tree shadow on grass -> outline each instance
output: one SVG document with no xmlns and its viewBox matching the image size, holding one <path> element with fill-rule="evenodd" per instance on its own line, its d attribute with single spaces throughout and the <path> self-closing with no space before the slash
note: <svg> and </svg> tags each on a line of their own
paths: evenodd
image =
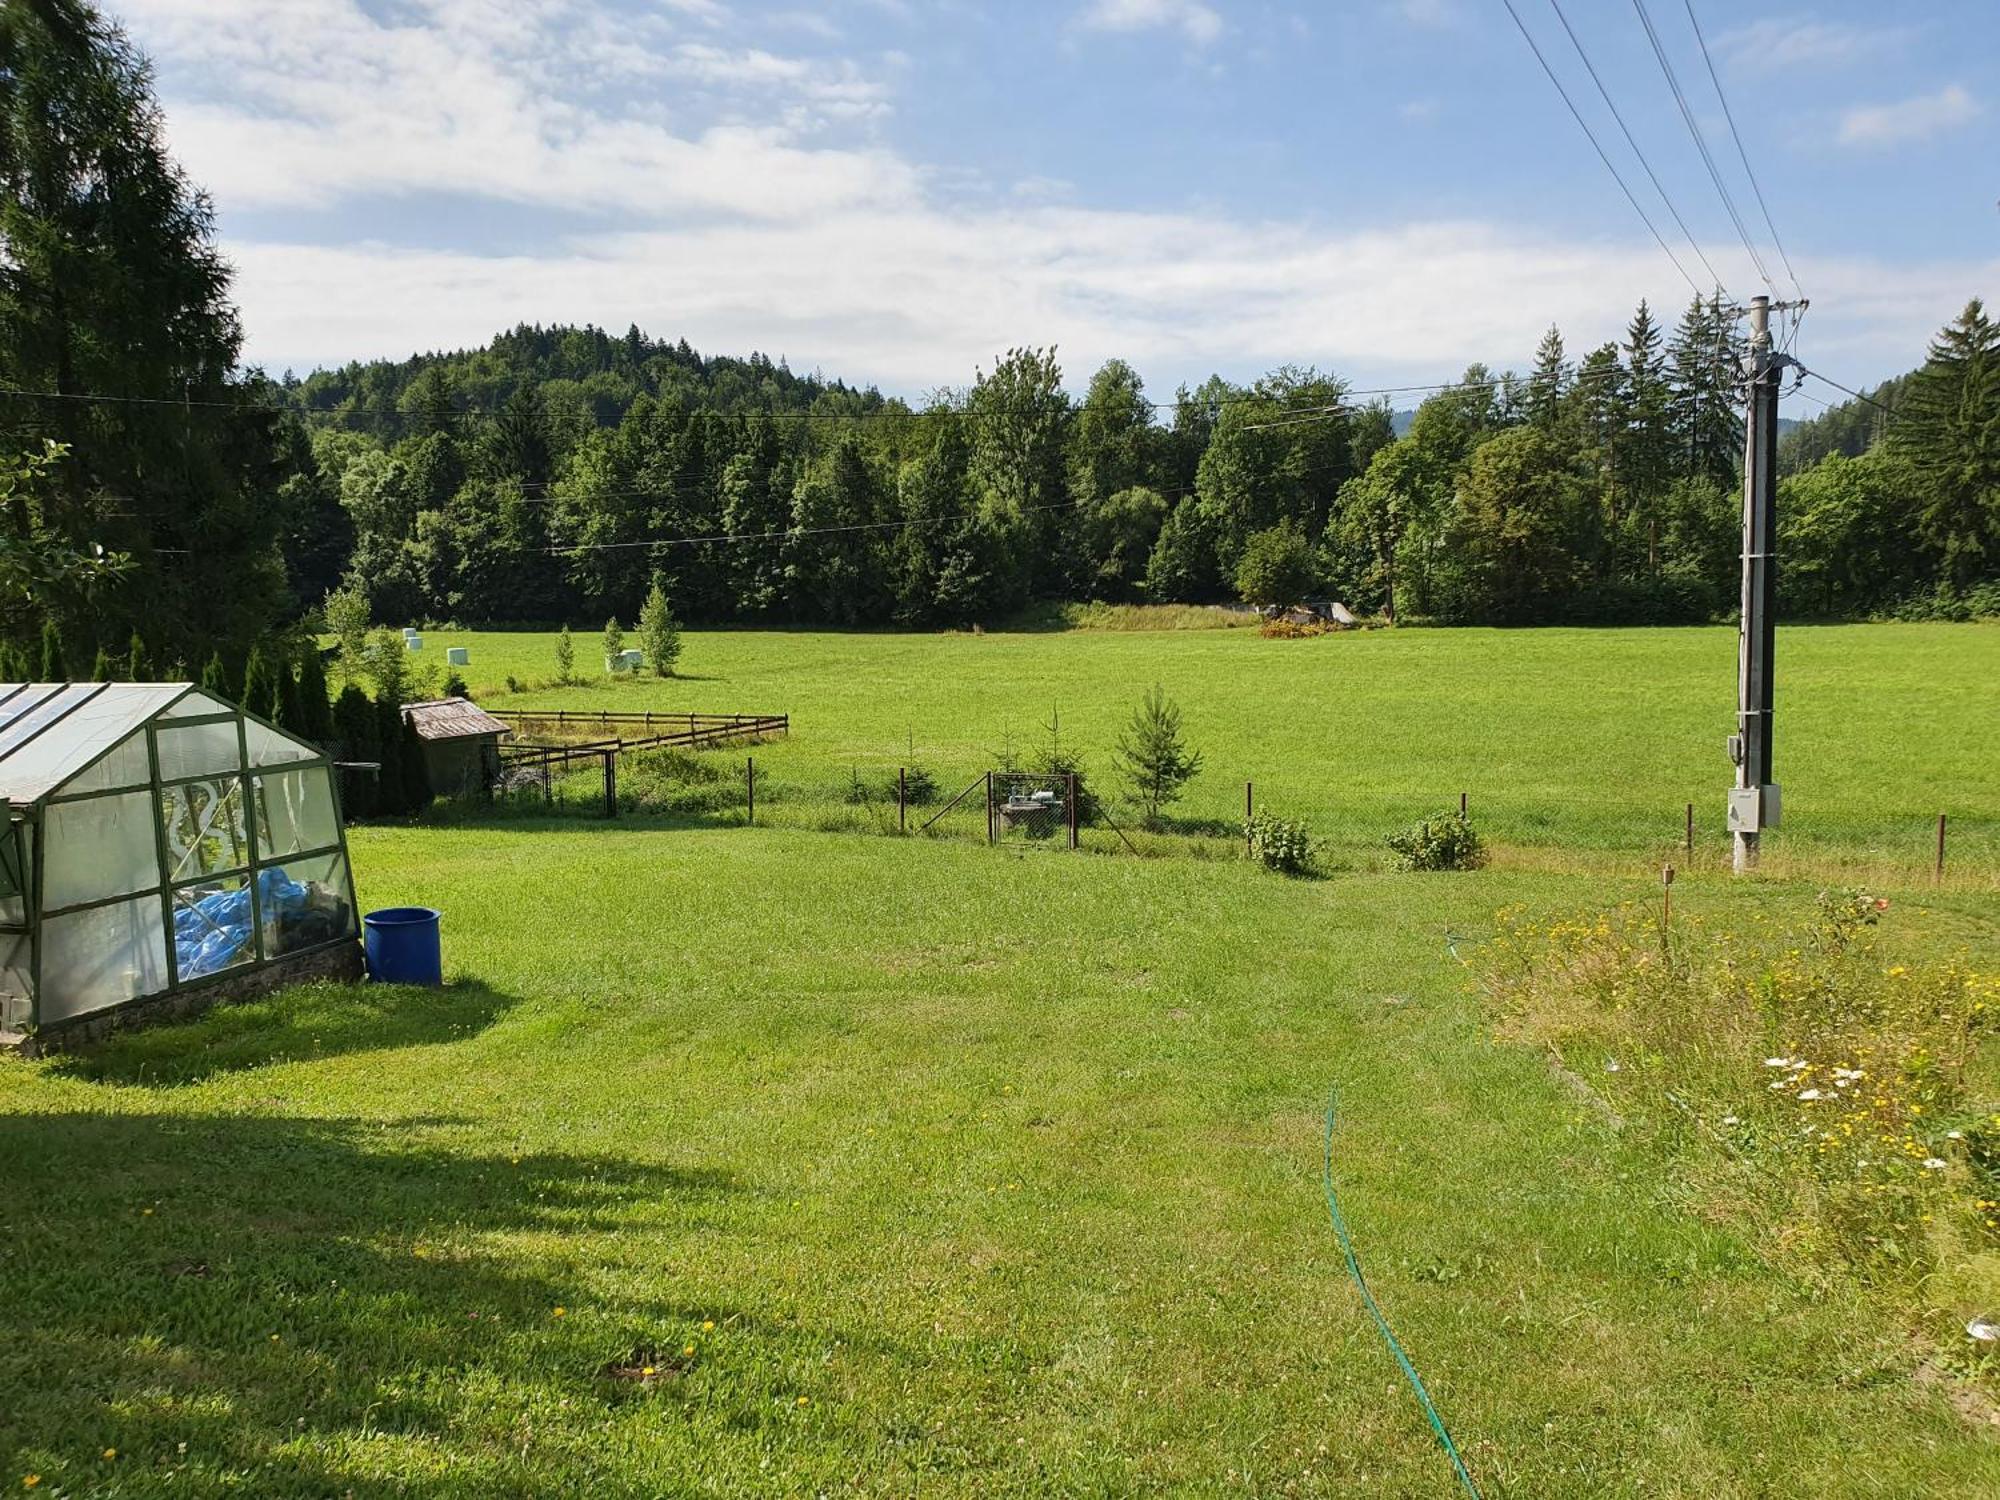
<svg viewBox="0 0 2000 1500">
<path fill-rule="evenodd" d="M 0 1115 L 0 1162 L 7 1163 L 8 1226 L 0 1245 L 0 1391 L 0 1478 L 39 1474 L 49 1493 L 92 1493 L 116 1480 L 120 1492 L 193 1494 L 474 1496 L 533 1493 L 551 1474 L 546 1448 L 530 1465 L 518 1422 L 525 1407 L 577 1407 L 579 1435 L 631 1393 L 607 1391 L 597 1372 L 647 1338 L 677 1345 L 690 1318 L 729 1312 L 648 1302 L 636 1308 L 595 1308 L 574 1247 L 633 1234 L 699 1231 L 737 1186 L 727 1173 L 566 1154 L 484 1155 L 452 1146 L 453 1122 L 83 1113 Z"/>
<path fill-rule="evenodd" d="M 370 984 L 306 985 L 251 1002 L 217 1006 L 194 1020 L 117 1034 L 99 1046 L 57 1057 L 49 1067 L 57 1075 L 117 1085 L 173 1086 L 199 1082 L 216 1075 L 283 1062 L 461 1040 L 482 1031 L 516 1002 L 478 980 L 456 980 L 441 988 Z"/>
</svg>

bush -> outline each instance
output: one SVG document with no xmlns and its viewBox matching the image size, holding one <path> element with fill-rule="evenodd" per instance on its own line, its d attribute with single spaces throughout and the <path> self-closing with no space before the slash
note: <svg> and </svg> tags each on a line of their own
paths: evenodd
<svg viewBox="0 0 2000 1500">
<path fill-rule="evenodd" d="M 1464 870 L 1478 868 L 1486 862 L 1487 855 L 1482 841 L 1468 819 L 1457 813 L 1446 813 L 1424 818 L 1403 831 L 1388 836 L 1386 843 L 1399 856 L 1399 868 L 1410 871 Z"/>
<path fill-rule="evenodd" d="M 1308 827 L 1303 821 L 1286 820 L 1259 810 L 1244 824 L 1251 856 L 1270 870 L 1287 875 L 1304 875 L 1313 872 L 1314 850 Z"/>
</svg>

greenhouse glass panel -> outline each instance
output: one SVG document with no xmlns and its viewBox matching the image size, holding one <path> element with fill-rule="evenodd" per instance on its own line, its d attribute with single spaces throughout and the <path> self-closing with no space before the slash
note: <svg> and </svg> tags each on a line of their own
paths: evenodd
<svg viewBox="0 0 2000 1500">
<path fill-rule="evenodd" d="M 258 723 L 246 721 L 245 729 L 249 764 L 253 766 L 279 765 L 320 758 L 318 750 Z"/>
<path fill-rule="evenodd" d="M 237 711 L 233 706 L 201 691 L 190 691 L 177 703 L 159 716 L 167 720 L 220 714 L 233 714 Z"/>
<path fill-rule="evenodd" d="M 43 1025 L 96 1011 L 168 988 L 164 924 L 158 895 L 149 896 L 44 920 L 39 1021 Z"/>
<path fill-rule="evenodd" d="M 63 687 L 43 698 L 27 711 L 12 719 L 0 731 L 0 756 L 8 755 L 22 747 L 54 723 L 103 690 L 103 684 L 75 684 Z"/>
<path fill-rule="evenodd" d="M 355 930 L 354 912 L 345 858 L 340 853 L 285 862 L 284 866 L 265 868 L 258 873 L 257 888 L 264 935 L 264 958 L 274 958 L 351 936 Z"/>
<path fill-rule="evenodd" d="M 0 823 L 0 926 L 24 927 L 28 925 L 27 893 L 31 854 L 31 837 L 28 825 Z"/>
<path fill-rule="evenodd" d="M 47 911 L 148 889 L 157 891 L 161 883 L 151 792 L 145 790 L 47 805 L 44 824 L 46 843 L 42 904 Z"/>
<path fill-rule="evenodd" d="M 160 790 L 160 819 L 166 840 L 169 878 L 177 882 L 222 871 L 245 868 L 250 860 L 241 777 L 232 776 L 165 787 Z"/>
<path fill-rule="evenodd" d="M 16 1031 L 25 1028 L 32 1019 L 32 940 L 29 934 L 23 933 L 0 933 L 0 1030 Z"/>
<path fill-rule="evenodd" d="M 151 774 L 145 734 L 142 730 L 130 735 L 94 766 L 71 778 L 60 790 L 65 794 L 115 790 L 128 787 L 144 787 L 150 783 Z"/>
<path fill-rule="evenodd" d="M 267 859 L 332 846 L 339 842 L 330 773 L 326 767 L 256 775 L 258 823 L 260 858 Z"/>
<path fill-rule="evenodd" d="M 176 889 L 173 895 L 175 952 L 179 978 L 183 984 L 251 961 L 255 956 L 254 925 L 248 876 L 237 875 Z"/>
<path fill-rule="evenodd" d="M 236 771 L 241 765 L 237 723 L 230 722 L 161 728 L 156 734 L 160 778 L 164 781 Z"/>
</svg>

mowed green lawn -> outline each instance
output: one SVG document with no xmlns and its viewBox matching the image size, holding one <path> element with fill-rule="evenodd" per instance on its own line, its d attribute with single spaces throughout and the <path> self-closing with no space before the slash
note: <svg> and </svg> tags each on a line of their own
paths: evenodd
<svg viewBox="0 0 2000 1500">
<path fill-rule="evenodd" d="M 473 692 L 494 707 L 792 713 L 792 738 L 757 752 L 772 778 L 887 771 L 913 757 L 949 786 L 991 767 L 1008 738 L 1026 756 L 1040 744 L 1052 710 L 1101 780 L 1111 775 L 1111 746 L 1144 690 L 1158 681 L 1179 701 L 1206 768 L 1179 811 L 1193 818 L 1240 819 L 1246 779 L 1273 811 L 1310 820 L 1316 833 L 1360 846 L 1469 792 L 1475 822 L 1501 842 L 1548 847 L 1667 851 L 1681 838 L 1685 804 L 1694 802 L 1704 855 L 1723 851 L 1725 793 L 1733 775 L 1723 744 L 1735 727 L 1736 636 L 1730 628 L 1365 631 L 1305 641 L 1265 641 L 1253 630 L 920 635 L 749 631 L 689 633 L 678 679 L 605 679 L 597 631 L 576 633 L 585 686 L 506 694 L 507 676 L 529 684 L 555 677 L 553 635 L 429 633 L 422 659 L 440 661 L 448 645 L 469 646 Z M 1846 853 L 1914 871 L 1929 864 L 1938 813 L 1948 813 L 1956 867 L 2000 872 L 2000 626 L 1870 625 L 1786 628 L 1778 638 L 1777 775 L 1784 789 L 1785 827 L 1768 840 L 1775 858 L 1792 849 Z"/>
<path fill-rule="evenodd" d="M 75 1495 L 1447 1495 L 1452 1476 L 1347 1280 L 1320 1194 L 1321 1106 L 1341 1090 L 1333 1166 L 1372 1282 L 1489 1496 L 1988 1495 L 2000 1490 L 2000 1440 L 1913 1374 L 1921 1352 L 1853 1293 L 1794 1284 L 1688 1209 L 1672 1181 L 1530 1051 L 1494 1045 L 1455 958 L 1507 901 L 1559 907 L 1644 894 L 1643 884 L 1518 871 L 1285 882 L 1242 863 L 1136 860 L 769 830 L 570 827 L 360 829 L 352 843 L 364 906 L 424 900 L 446 912 L 446 991 L 307 990 L 50 1064 L 0 1060 L 0 1154 L 8 1179 L 0 1258 L 0 1485 Z M 1920 939 L 2000 953 L 1991 903 L 1963 892 L 1900 914 Z M 1697 877 L 1676 888 L 1685 912 L 1810 900 L 1810 890 Z M 814 714 L 868 695 L 847 679 L 824 687 Z M 756 642 L 702 639 L 690 669 Z"/>
</svg>

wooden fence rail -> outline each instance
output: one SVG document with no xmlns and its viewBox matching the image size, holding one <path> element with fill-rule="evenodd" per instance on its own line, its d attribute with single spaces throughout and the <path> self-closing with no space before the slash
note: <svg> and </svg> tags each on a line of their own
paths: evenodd
<svg viewBox="0 0 2000 1500">
<path fill-rule="evenodd" d="M 610 723 L 643 724 L 661 731 L 636 737 L 547 744 L 516 743 L 499 747 L 503 769 L 560 767 L 566 771 L 573 762 L 602 760 L 604 756 L 651 748 L 705 748 L 749 738 L 760 739 L 789 732 L 789 715 L 607 715 Z M 494 716 L 511 718 L 516 722 L 560 722 L 547 715 L 500 714 Z M 574 715 L 567 722 L 596 723 L 598 715 Z"/>
</svg>

